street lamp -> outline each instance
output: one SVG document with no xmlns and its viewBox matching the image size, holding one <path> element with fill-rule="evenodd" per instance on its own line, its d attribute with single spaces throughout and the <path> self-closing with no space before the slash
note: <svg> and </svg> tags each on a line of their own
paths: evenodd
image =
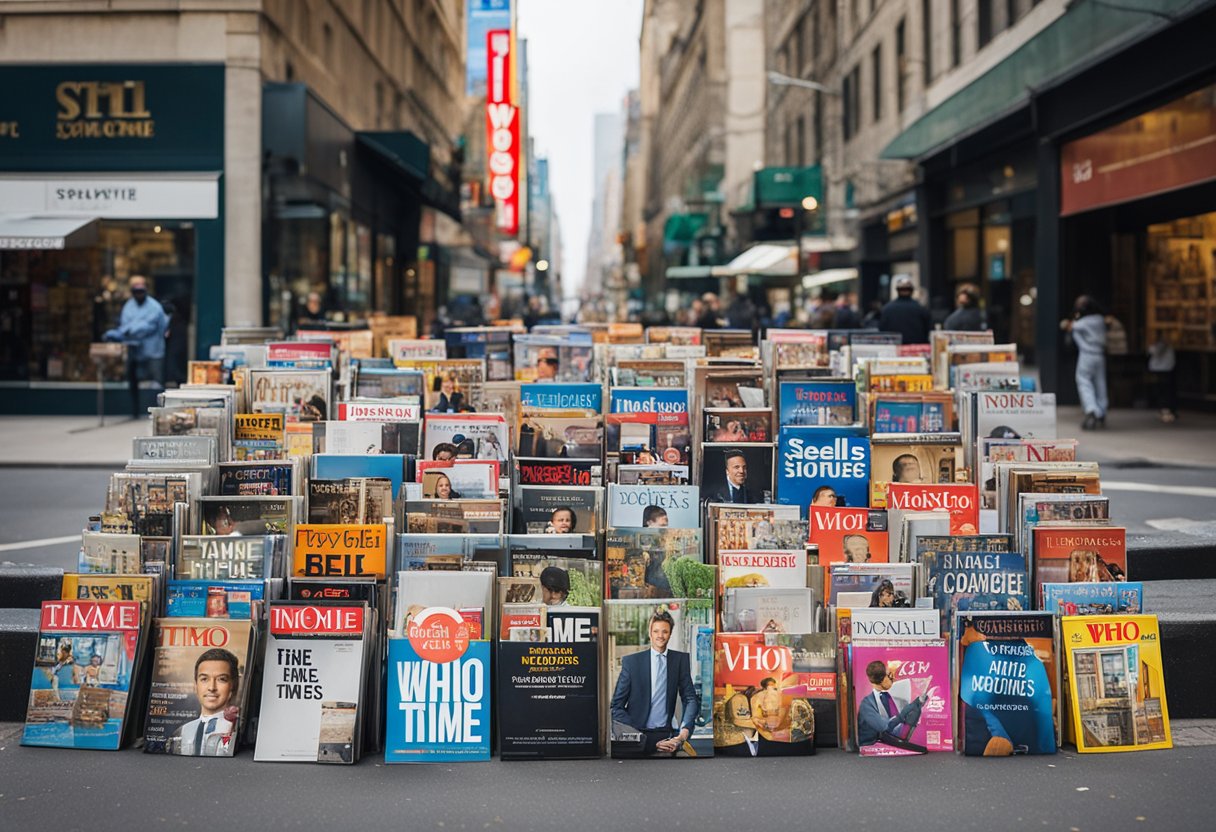
<svg viewBox="0 0 1216 832">
<path fill-rule="evenodd" d="M 808 212 L 816 210 L 818 207 L 818 200 L 813 195 L 808 195 L 801 202 L 803 209 Z"/>
<path fill-rule="evenodd" d="M 549 266 L 549 262 L 545 259 L 540 259 L 542 260 L 537 261 L 535 266 L 536 270 L 540 272 L 544 272 L 548 270 Z"/>
<path fill-rule="evenodd" d="M 779 86 L 792 86 L 821 92 L 829 95 L 840 96 L 840 92 L 818 82 L 789 76 L 779 72 L 770 70 L 766 75 L 771 84 Z"/>
</svg>

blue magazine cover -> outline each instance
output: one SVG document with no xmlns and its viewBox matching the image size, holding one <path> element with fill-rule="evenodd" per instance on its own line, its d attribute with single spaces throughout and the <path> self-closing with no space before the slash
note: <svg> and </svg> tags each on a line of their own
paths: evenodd
<svg viewBox="0 0 1216 832">
<path fill-rule="evenodd" d="M 934 605 L 941 614 L 943 635 L 948 632 L 953 611 L 1013 611 L 1030 609 L 1024 556 L 1020 553 L 1000 552 L 953 552 L 939 551 L 922 563 L 922 568 L 927 570 L 927 595 L 934 599 Z"/>
<path fill-rule="evenodd" d="M 174 617 L 252 619 L 253 601 L 262 601 L 265 593 L 265 583 L 260 580 L 240 581 L 174 580 L 167 581 L 165 616 Z"/>
<path fill-rule="evenodd" d="M 648 413 L 671 414 L 688 412 L 688 391 L 684 388 L 632 388 L 616 387 L 610 389 L 610 407 L 612 413 Z"/>
<path fill-rule="evenodd" d="M 780 383 L 778 392 L 779 422 L 780 426 L 847 426 L 856 422 L 856 405 L 857 395 L 856 384 L 851 381 L 807 381 L 785 381 Z"/>
<path fill-rule="evenodd" d="M 312 458 L 313 466 L 313 479 L 326 480 L 337 480 L 359 477 L 375 477 L 391 479 L 394 499 L 399 497 L 404 474 L 404 456 L 399 454 L 348 455 L 344 454 L 314 454 Z"/>
<path fill-rule="evenodd" d="M 807 519 L 811 502 L 819 495 L 820 504 L 853 507 L 868 507 L 870 467 L 870 443 L 863 427 L 797 427 L 782 427 L 779 433 L 776 467 L 776 500 L 778 504 L 799 505 L 801 519 Z"/>
<path fill-rule="evenodd" d="M 1043 610 L 1064 615 L 1092 615 L 1139 614 L 1143 608 L 1143 584 L 1139 582 L 1092 582 L 1058 583 L 1044 582 L 1041 588 Z"/>
<path fill-rule="evenodd" d="M 603 389 L 601 385 L 594 383 L 553 383 L 538 382 L 522 384 L 520 390 L 520 403 L 521 407 L 561 410 L 588 410 L 601 414 L 603 407 L 602 399 Z"/>
<path fill-rule="evenodd" d="M 1055 635 L 1055 616 L 1044 611 L 959 613 L 955 622 L 957 637 L 955 653 L 958 671 L 959 731 L 963 753 L 968 756 L 1010 756 L 1016 754 L 1053 754 L 1058 748 L 1057 728 L 1060 698 L 1059 658 Z"/>
</svg>

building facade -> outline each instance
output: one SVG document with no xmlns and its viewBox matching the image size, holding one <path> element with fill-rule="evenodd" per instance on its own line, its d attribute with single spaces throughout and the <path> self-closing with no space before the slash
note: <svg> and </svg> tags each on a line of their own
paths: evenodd
<svg viewBox="0 0 1216 832">
<path fill-rule="evenodd" d="M 353 320 L 375 311 L 430 315 L 439 289 L 425 257 L 435 214 L 460 215 L 455 190 L 464 88 L 464 3 L 460 0 L 337 2 L 333 0 L 231 0 L 223 3 L 19 2 L 6 4 L 0 35 L 0 71 L 13 95 L 0 119 L 11 125 L 0 137 L 0 213 L 4 218 L 0 270 L 5 332 L 0 383 L 13 388 L 5 409 L 29 412 L 82 409 L 95 403 L 96 375 L 87 347 L 114 323 L 130 275 L 145 274 L 155 296 L 171 302 L 170 381 L 189 357 L 204 356 L 224 325 L 265 323 L 291 326 L 308 292 L 320 292 L 331 320 Z M 30 216 L 59 221 L 38 227 Z"/>
</svg>

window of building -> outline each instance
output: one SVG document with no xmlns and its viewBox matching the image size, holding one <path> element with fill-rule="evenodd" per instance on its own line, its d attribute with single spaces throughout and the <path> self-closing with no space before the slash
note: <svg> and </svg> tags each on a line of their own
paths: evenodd
<svg viewBox="0 0 1216 832">
<path fill-rule="evenodd" d="M 988 44 L 996 33 L 993 19 L 994 5 L 993 0 L 978 0 L 977 9 L 978 48 L 982 48 Z"/>
<path fill-rule="evenodd" d="M 873 50 L 871 60 L 872 113 L 874 122 L 880 121 L 882 117 L 883 78 L 882 73 L 882 47 L 880 42 Z"/>
<path fill-rule="evenodd" d="M 852 137 L 852 104 L 853 100 L 852 89 L 852 78 L 851 73 L 845 75 L 842 81 L 842 93 L 841 97 L 842 111 L 842 117 L 841 122 L 844 141 L 849 141 Z"/>
<path fill-rule="evenodd" d="M 962 30 L 961 21 L 960 0 L 950 0 L 951 51 L 951 67 L 957 67 L 961 62 L 962 47 L 961 49 Z"/>
<path fill-rule="evenodd" d="M 861 101 L 860 84 L 860 65 L 856 65 L 844 78 L 842 93 L 843 116 L 842 121 L 844 139 L 848 142 L 860 129 L 860 105 Z"/>
<path fill-rule="evenodd" d="M 896 70 L 896 104 L 898 113 L 902 113 L 905 108 L 905 73 L 907 61 L 906 46 L 906 19 L 901 18 L 897 25 L 895 32 Z"/>
<path fill-rule="evenodd" d="M 801 75 L 803 66 L 802 45 L 802 25 L 800 21 L 790 35 L 788 45 L 790 56 L 790 73 L 793 75 Z"/>
<path fill-rule="evenodd" d="M 932 44 L 932 0 L 922 0 L 922 59 L 923 83 L 926 88 L 931 84 L 933 77 Z"/>
<path fill-rule="evenodd" d="M 322 53 L 326 66 L 332 68 L 333 66 L 333 30 L 329 23 L 324 23 L 322 27 Z"/>
<path fill-rule="evenodd" d="M 805 166 L 807 157 L 806 148 L 805 121 L 804 116 L 800 115 L 795 122 L 795 148 L 797 164 L 800 166 Z"/>
<path fill-rule="evenodd" d="M 816 21 L 814 13 L 810 13 L 805 16 L 802 23 L 803 46 L 802 51 L 802 58 L 805 66 L 813 67 L 817 48 L 815 37 L 816 29 Z"/>
<path fill-rule="evenodd" d="M 814 158 L 816 165 L 822 162 L 824 147 L 824 133 L 823 96 L 821 91 L 815 90 L 814 97 L 813 130 L 814 150 Z"/>
</svg>

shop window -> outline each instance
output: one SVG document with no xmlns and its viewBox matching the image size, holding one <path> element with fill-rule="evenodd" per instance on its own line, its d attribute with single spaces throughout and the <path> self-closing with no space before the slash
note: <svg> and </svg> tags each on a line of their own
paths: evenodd
<svg viewBox="0 0 1216 832">
<path fill-rule="evenodd" d="M 37 251 L 0 251 L 0 377 L 10 380 L 81 382 L 96 380 L 96 367 L 88 357 L 90 343 L 100 341 L 105 331 L 117 325 L 122 306 L 129 297 L 126 286 L 133 275 L 146 276 L 151 296 L 164 305 L 171 320 L 166 346 L 166 380 L 184 381 L 193 333 L 195 247 L 194 232 L 190 223 L 158 224 L 151 222 L 102 222 L 97 244 L 85 248 Z M 109 380 L 121 381 L 122 367 L 110 367 Z"/>
<path fill-rule="evenodd" d="M 1148 345 L 1164 339 L 1180 351 L 1216 351 L 1214 332 L 1216 325 L 1216 212 L 1148 227 L 1147 240 L 1147 264 L 1146 338 Z"/>
</svg>

